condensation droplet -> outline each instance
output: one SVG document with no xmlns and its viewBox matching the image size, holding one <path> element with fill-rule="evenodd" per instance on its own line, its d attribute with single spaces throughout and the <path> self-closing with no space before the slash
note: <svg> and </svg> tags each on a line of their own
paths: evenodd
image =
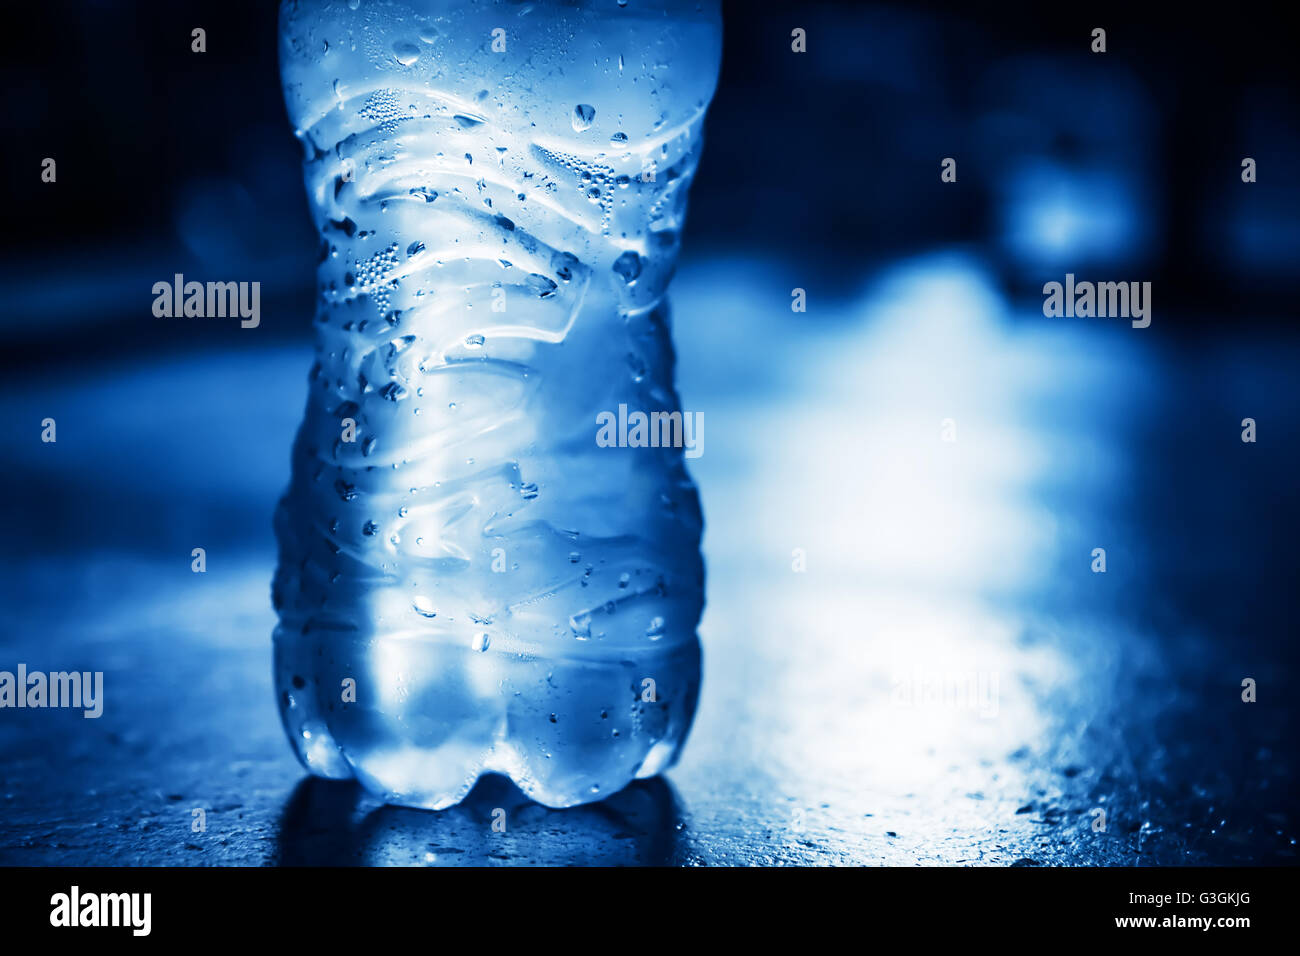
<svg viewBox="0 0 1300 956">
<path fill-rule="evenodd" d="M 641 273 L 642 269 L 641 259 L 635 251 L 629 250 L 621 254 L 614 263 L 612 269 L 628 283 L 635 281 Z"/>
<path fill-rule="evenodd" d="M 593 124 L 595 112 L 595 108 L 588 104 L 578 104 L 574 109 L 571 119 L 573 129 L 578 132 L 583 132 L 590 128 Z"/>
<path fill-rule="evenodd" d="M 399 40 L 393 44 L 393 51 L 396 59 L 402 66 L 409 66 L 417 62 L 420 56 L 420 49 L 416 44 L 408 40 Z"/>
</svg>

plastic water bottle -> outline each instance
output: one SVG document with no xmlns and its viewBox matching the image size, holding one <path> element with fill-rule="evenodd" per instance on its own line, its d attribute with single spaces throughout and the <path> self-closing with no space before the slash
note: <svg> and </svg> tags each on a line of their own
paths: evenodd
<svg viewBox="0 0 1300 956">
<path fill-rule="evenodd" d="M 281 8 L 281 68 L 288 111 L 306 151 L 305 176 L 320 243 L 319 294 L 307 408 L 293 451 L 291 481 L 277 511 L 275 682 L 285 728 L 307 770 L 326 777 L 353 777 L 388 802 L 437 809 L 460 802 L 483 772 L 503 772 L 533 799 L 555 808 L 596 800 L 674 763 L 692 721 L 700 684 L 699 620 L 704 600 L 700 510 L 671 414 L 678 411 L 666 294 L 720 59 L 721 17 L 716 0 L 478 0 L 299 0 Z M 626 441 L 626 420 L 658 413 L 665 442 Z M 618 415 L 618 441 L 597 441 L 601 424 Z"/>
</svg>

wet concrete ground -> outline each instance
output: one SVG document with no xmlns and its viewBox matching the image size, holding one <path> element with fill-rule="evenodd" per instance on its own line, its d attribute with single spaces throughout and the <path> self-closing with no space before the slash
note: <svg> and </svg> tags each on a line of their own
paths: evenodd
<svg viewBox="0 0 1300 956">
<path fill-rule="evenodd" d="M 557 864 L 1150 865 L 1296 862 L 1294 480 L 1300 424 L 1295 345 L 1239 333 L 1194 342 L 1098 320 L 1048 320 L 1012 309 L 974 262 L 941 256 L 895 267 L 858 300 L 789 313 L 789 278 L 769 264 L 717 263 L 685 270 L 674 288 L 683 404 L 706 415 L 705 453 L 691 464 L 705 506 L 709 604 L 702 626 L 706 675 L 697 722 L 680 765 L 594 805 L 557 812 L 530 803 L 499 778 L 482 781 L 464 804 L 440 814 L 379 806 L 351 786 L 304 778 L 282 735 L 270 688 L 271 509 L 285 477 L 310 357 L 303 347 L 237 351 L 105 367 L 86 380 L 37 375 L 0 390 L 11 492 L 3 529 L 1 668 L 104 670 L 107 692 L 100 720 L 64 711 L 0 710 L 0 864 Z M 36 422 L 56 417 L 59 443 L 40 445 Z M 207 574 L 190 573 L 190 548 L 207 548 Z M 1240 442 L 1241 418 L 1259 421 L 1259 442 Z M 1258 702 L 1242 702 L 1242 679 L 1257 681 Z M 506 833 L 490 827 L 496 807 L 506 809 Z M 1091 571 L 1097 547 L 1106 549 L 1106 573 Z"/>
</svg>

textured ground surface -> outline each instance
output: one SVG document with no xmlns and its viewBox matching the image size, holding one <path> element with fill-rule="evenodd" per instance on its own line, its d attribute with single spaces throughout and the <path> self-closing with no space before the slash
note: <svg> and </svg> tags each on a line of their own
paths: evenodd
<svg viewBox="0 0 1300 956">
<path fill-rule="evenodd" d="M 107 704 L 99 721 L 62 711 L 0 710 L 0 863 L 145 864 L 1128 864 L 1297 862 L 1293 538 L 1298 526 L 1292 469 L 1300 412 L 1289 376 L 1296 352 L 1231 330 L 1215 341 L 1171 347 L 1158 321 L 1141 333 L 1103 320 L 1050 320 L 1015 315 L 969 262 L 938 258 L 895 269 L 859 301 L 789 312 L 789 288 L 800 283 L 772 268 L 730 263 L 684 271 L 675 289 L 683 403 L 707 419 L 704 456 L 692 463 L 708 521 L 704 692 L 692 739 L 678 768 L 592 806 L 556 812 L 529 803 L 500 780 L 484 780 L 463 805 L 439 814 L 376 806 L 353 787 L 304 778 L 282 736 L 270 689 L 271 508 L 285 478 L 310 356 L 301 348 L 231 351 L 105 367 L 87 379 L 34 373 L 0 391 L 10 503 L 4 520 L 0 668 L 104 670 Z M 57 418 L 57 445 L 36 441 L 38 421 Z M 1260 420 L 1260 443 L 1239 441 L 1241 418 Z M 190 548 L 207 548 L 207 574 L 190 573 Z M 1107 549 L 1107 574 L 1089 571 L 1095 547 Z M 1258 681 L 1259 703 L 1240 701 L 1245 677 Z M 490 829 L 495 807 L 506 809 L 506 833 Z M 205 810 L 207 832 L 192 832 L 195 808 Z M 958 440 L 940 440 L 948 417 Z"/>
</svg>

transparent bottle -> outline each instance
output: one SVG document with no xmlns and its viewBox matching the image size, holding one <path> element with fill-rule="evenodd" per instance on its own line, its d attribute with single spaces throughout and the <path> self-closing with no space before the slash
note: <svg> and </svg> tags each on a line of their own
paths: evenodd
<svg viewBox="0 0 1300 956">
<path fill-rule="evenodd" d="M 703 604 L 700 508 L 684 462 L 689 429 L 679 432 L 666 289 L 672 273 L 704 119 L 720 65 L 719 3 L 648 0 L 519 3 L 502 0 L 306 0 L 281 7 L 281 68 L 288 111 L 306 151 L 305 178 L 321 241 L 315 349 L 305 416 L 293 448 L 291 481 L 275 515 L 280 560 L 273 587 L 275 682 L 285 728 L 307 770 L 326 777 L 353 777 L 388 802 L 437 809 L 459 802 L 483 772 L 506 773 L 531 798 L 555 808 L 599 799 L 672 764 L 690 727 L 700 687 L 700 649 L 696 631 Z M 654 416 L 665 439 L 647 447 L 617 427 L 598 441 L 602 421 L 639 411 Z"/>
</svg>

